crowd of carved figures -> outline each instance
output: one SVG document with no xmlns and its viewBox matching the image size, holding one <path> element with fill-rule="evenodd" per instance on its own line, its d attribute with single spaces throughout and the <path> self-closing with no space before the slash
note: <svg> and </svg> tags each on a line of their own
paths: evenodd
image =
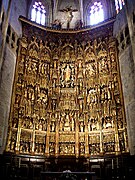
<svg viewBox="0 0 135 180">
<path fill-rule="evenodd" d="M 110 37 L 95 39 L 91 41 L 89 40 L 81 43 L 76 40 L 72 43 L 68 40 L 63 41 L 59 38 L 58 42 L 41 41 L 35 37 L 31 38 L 22 37 L 20 40 L 19 51 L 17 62 L 14 87 L 14 95 L 12 101 L 12 105 L 10 117 L 10 123 L 7 147 L 7 151 L 17 152 L 29 154 L 50 155 L 73 155 L 80 156 L 98 155 L 102 153 L 115 153 L 120 151 L 124 152 L 128 150 L 126 131 L 126 125 L 124 116 L 122 99 L 120 85 L 119 73 L 117 61 L 117 56 L 115 40 Z"/>
</svg>

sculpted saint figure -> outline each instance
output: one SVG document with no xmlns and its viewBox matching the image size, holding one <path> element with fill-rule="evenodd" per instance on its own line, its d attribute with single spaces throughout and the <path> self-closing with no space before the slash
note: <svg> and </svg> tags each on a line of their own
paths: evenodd
<svg viewBox="0 0 135 180">
<path fill-rule="evenodd" d="M 68 64 L 65 70 L 65 80 L 66 82 L 70 80 L 71 70 L 69 66 Z"/>
</svg>

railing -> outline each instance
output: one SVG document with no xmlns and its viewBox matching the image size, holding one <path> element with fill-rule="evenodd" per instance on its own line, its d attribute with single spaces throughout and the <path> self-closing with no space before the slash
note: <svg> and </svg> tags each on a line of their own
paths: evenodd
<svg viewBox="0 0 135 180">
<path fill-rule="evenodd" d="M 115 17 L 113 17 L 109 19 L 103 21 L 95 25 L 91 25 L 85 26 L 78 28 L 70 28 L 68 29 L 64 28 L 60 28 L 49 26 L 44 26 L 37 23 L 26 18 L 27 17 L 20 16 L 19 19 L 21 21 L 29 24 L 33 26 L 37 27 L 46 31 L 58 32 L 59 34 L 59 32 L 62 33 L 72 33 L 83 32 L 89 30 L 90 30 L 106 25 L 111 23 L 112 21 L 112 24 L 115 20 Z"/>
<path fill-rule="evenodd" d="M 96 180 L 96 176 L 95 172 L 72 172 L 68 170 L 61 172 L 41 172 L 41 180 Z"/>
</svg>

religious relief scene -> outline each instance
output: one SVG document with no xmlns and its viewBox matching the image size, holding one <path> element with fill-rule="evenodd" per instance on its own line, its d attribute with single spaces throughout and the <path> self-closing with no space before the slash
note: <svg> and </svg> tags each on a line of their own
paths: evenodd
<svg viewBox="0 0 135 180">
<path fill-rule="evenodd" d="M 135 17 L 134 3 L 122 0 L 71 0 L 70 2 L 65 0 L 51 1 L 47 0 L 21 1 L 18 3 L 14 0 L 5 1 L 0 4 L 0 40 L 1 47 L 0 64 L 0 96 L 1 100 L 0 107 L 0 164 L 3 179 L 24 179 L 39 180 L 43 179 L 62 180 L 69 179 L 80 180 L 93 179 L 110 180 L 112 179 L 129 180 L 134 173 L 135 139 L 134 127 L 135 129 L 134 116 L 135 101 L 134 94 L 134 66 L 135 58 L 133 33 L 134 35 Z M 12 11 L 15 9 L 16 18 Z M 132 9 L 131 15 L 128 8 Z"/>
<path fill-rule="evenodd" d="M 20 153 L 50 155 L 50 153 L 54 155 L 72 155 L 78 157 L 80 154 L 88 157 L 92 155 L 113 154 L 120 152 L 122 148 L 122 152 L 127 152 L 128 148 L 126 124 L 123 105 L 121 97 L 122 90 L 121 90 L 116 47 L 116 40 L 106 32 L 99 37 L 92 38 L 84 34 L 83 41 L 79 42 L 78 35 L 69 35 L 68 39 L 63 37 L 63 34 L 56 34 L 55 37 L 59 41 L 57 42 L 50 38 L 53 34 L 49 31 L 42 41 L 37 28 L 32 34 L 32 27 L 28 24 L 23 23 L 24 32 L 23 36 L 19 41 L 19 52 L 20 54 L 17 59 L 16 71 L 14 87 L 15 89 L 11 109 L 8 142 L 6 149 L 6 151 L 12 151 Z M 120 144 L 119 135 L 121 133 L 123 137 Z M 54 140 L 53 143 L 49 139 L 50 134 Z M 112 24 L 108 24 L 108 28 L 111 30 Z M 83 142 L 80 141 L 81 136 L 85 138 Z M 14 143 L 12 139 L 14 133 L 15 139 Z M 94 31 L 89 32 L 95 36 Z M 35 31 L 38 35 L 36 36 Z"/>
</svg>

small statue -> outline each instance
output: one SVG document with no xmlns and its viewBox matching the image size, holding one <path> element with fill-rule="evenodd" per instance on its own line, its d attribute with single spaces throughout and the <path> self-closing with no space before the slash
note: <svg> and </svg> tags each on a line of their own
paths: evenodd
<svg viewBox="0 0 135 180">
<path fill-rule="evenodd" d="M 80 145 L 80 153 L 83 154 L 85 153 L 84 146 L 84 144 L 82 142 Z"/>
<path fill-rule="evenodd" d="M 11 150 L 14 150 L 15 146 L 15 142 L 13 141 L 11 144 Z"/>
<path fill-rule="evenodd" d="M 82 121 L 80 124 L 80 131 L 83 132 L 84 132 L 84 126 Z"/>
<path fill-rule="evenodd" d="M 81 19 L 77 21 L 75 27 L 75 29 L 81 29 L 83 26 L 82 20 Z"/>
<path fill-rule="evenodd" d="M 65 70 L 65 80 L 66 82 L 70 80 L 71 70 L 69 66 L 68 64 Z"/>
<path fill-rule="evenodd" d="M 70 122 L 69 115 L 67 113 L 65 122 L 64 127 L 64 131 L 70 131 Z"/>
<path fill-rule="evenodd" d="M 52 22 L 52 27 L 56 29 L 61 29 L 62 23 L 59 21 L 61 20 L 55 19 L 53 23 Z"/>
<path fill-rule="evenodd" d="M 39 125 L 38 130 L 42 131 L 42 123 L 40 121 Z"/>
<path fill-rule="evenodd" d="M 54 132 L 55 130 L 55 123 L 56 122 L 52 121 L 51 126 L 51 131 Z"/>
</svg>

